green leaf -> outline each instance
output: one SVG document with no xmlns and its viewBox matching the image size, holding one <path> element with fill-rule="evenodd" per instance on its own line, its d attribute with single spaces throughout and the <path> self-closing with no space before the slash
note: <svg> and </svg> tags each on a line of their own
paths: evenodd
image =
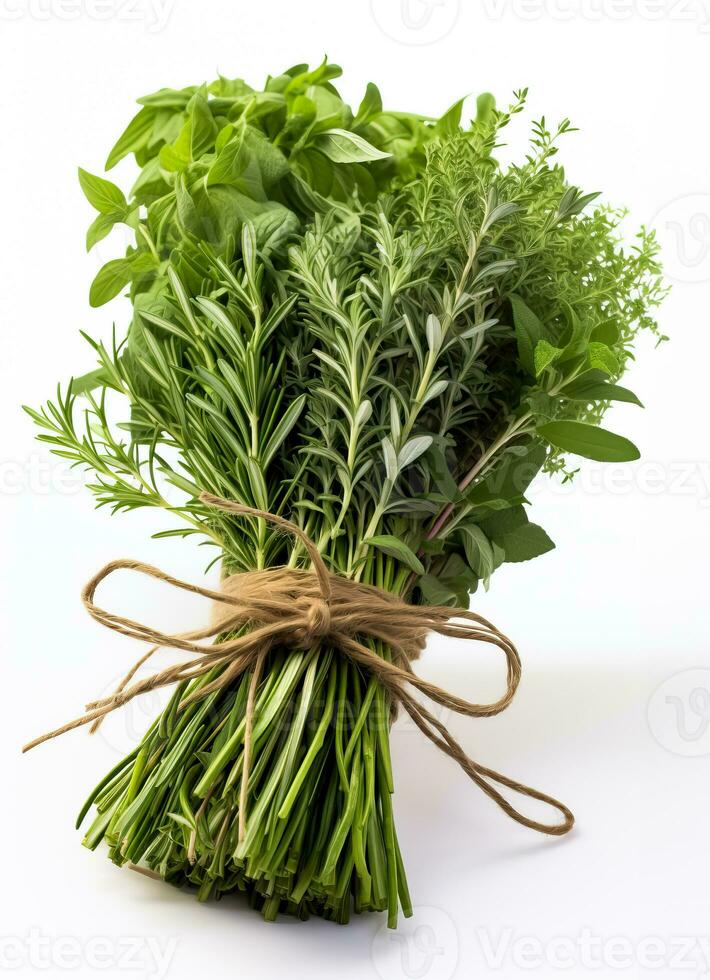
<svg viewBox="0 0 710 980">
<path fill-rule="evenodd" d="M 597 382 L 581 380 L 564 388 L 561 393 L 567 398 L 583 402 L 600 401 L 617 401 L 635 404 L 642 408 L 644 406 L 636 394 L 630 390 L 622 386 L 601 381 Z"/>
<path fill-rule="evenodd" d="M 131 263 L 126 257 L 109 261 L 101 268 L 92 283 L 90 290 L 89 300 L 92 307 L 100 307 L 115 297 L 123 288 L 129 284 L 132 278 Z"/>
<path fill-rule="evenodd" d="M 528 518 L 524 506 L 519 505 L 497 512 L 481 521 L 480 525 L 491 541 L 499 542 L 503 536 L 527 524 Z"/>
<path fill-rule="evenodd" d="M 477 98 L 477 112 L 475 122 L 479 125 L 487 125 L 490 121 L 492 116 L 495 111 L 495 98 L 491 93 L 483 92 Z"/>
<path fill-rule="evenodd" d="M 467 561 L 469 565 L 479 578 L 488 579 L 495 569 L 495 560 L 492 545 L 485 533 L 479 525 L 472 524 L 460 527 L 460 529 Z"/>
<path fill-rule="evenodd" d="M 553 421 L 538 427 L 536 433 L 556 448 L 598 461 L 617 462 L 631 461 L 639 458 L 640 454 L 638 448 L 626 438 L 609 431 L 590 424 L 574 421 Z"/>
<path fill-rule="evenodd" d="M 465 492 L 465 500 L 475 507 L 485 506 L 492 507 L 498 502 L 518 503 L 528 487 L 543 465 L 547 456 L 547 450 L 538 440 L 524 447 L 516 447 L 517 451 L 513 452 L 509 451 L 502 456 L 498 464 L 471 488 Z"/>
<path fill-rule="evenodd" d="M 381 443 L 384 461 L 386 477 L 392 484 L 396 481 L 399 473 L 398 466 L 397 455 L 391 440 L 388 436 L 384 436 Z"/>
<path fill-rule="evenodd" d="M 618 360 L 610 348 L 605 344 L 598 342 L 591 342 L 588 346 L 588 353 L 589 363 L 591 368 L 601 370 L 611 376 L 619 374 L 619 365 Z"/>
<path fill-rule="evenodd" d="M 229 140 L 224 147 L 218 147 L 218 152 L 215 160 L 207 173 L 207 185 L 222 184 L 230 184 L 235 185 L 246 169 L 248 162 L 248 156 L 243 139 L 243 134 L 238 133 Z"/>
<path fill-rule="evenodd" d="M 555 545 L 542 528 L 529 522 L 524 506 L 518 506 L 497 513 L 481 522 L 481 528 L 493 544 L 495 567 L 503 561 L 516 562 L 526 561 L 552 550 Z"/>
<path fill-rule="evenodd" d="M 125 213 L 128 207 L 126 199 L 122 191 L 113 183 L 100 177 L 91 174 L 81 168 L 78 169 L 80 185 L 89 203 L 102 214 Z"/>
<path fill-rule="evenodd" d="M 190 153 L 192 161 L 198 159 L 204 152 L 213 147 L 218 133 L 218 129 L 206 98 L 201 92 L 196 92 L 188 104 L 187 109 L 189 121 L 190 144 Z"/>
<path fill-rule="evenodd" d="M 528 374 L 535 376 L 536 372 L 534 352 L 537 345 L 543 338 L 544 328 L 542 323 L 517 294 L 511 294 L 511 303 L 519 356 L 521 364 Z"/>
<path fill-rule="evenodd" d="M 176 140 L 171 144 L 164 145 L 159 151 L 160 166 L 167 171 L 179 173 L 184 171 L 205 153 L 214 147 L 219 131 L 206 99 L 200 92 L 196 92 L 190 100 L 186 110 L 187 118 Z"/>
<path fill-rule="evenodd" d="M 388 158 L 392 155 L 379 150 L 357 134 L 343 129 L 336 128 L 327 130 L 316 137 L 313 145 L 332 161 L 338 163 L 364 163 Z"/>
<path fill-rule="evenodd" d="M 437 577 L 429 574 L 425 574 L 419 580 L 418 585 L 428 605 L 437 606 L 450 606 L 456 604 L 457 598 L 455 591 L 447 584 Z"/>
<path fill-rule="evenodd" d="M 609 320 L 595 327 L 591 335 L 591 340 L 601 342 L 610 346 L 614 346 L 619 342 L 620 336 L 619 328 L 614 320 Z"/>
<path fill-rule="evenodd" d="M 566 191 L 562 198 L 558 207 L 558 219 L 563 220 L 569 217 L 579 214 L 588 204 L 599 196 L 599 192 L 594 192 L 583 195 L 578 187 L 570 186 Z"/>
<path fill-rule="evenodd" d="M 105 383 L 106 377 L 106 371 L 102 368 L 98 368 L 94 370 L 71 380 L 71 393 L 74 395 L 81 395 L 89 393 Z"/>
<path fill-rule="evenodd" d="M 424 436 L 414 437 L 407 442 L 400 451 L 397 458 L 398 470 L 401 470 L 410 465 L 424 453 L 428 450 L 432 443 L 433 439 L 429 434 Z"/>
<path fill-rule="evenodd" d="M 430 450 L 427 458 L 428 468 L 435 486 L 447 502 L 453 503 L 459 500 L 461 496 L 456 482 L 451 472 L 446 459 L 443 440 L 435 440 L 433 446 Z"/>
<path fill-rule="evenodd" d="M 275 202 L 267 202 L 267 206 L 252 221 L 257 247 L 262 256 L 268 255 L 284 246 L 288 239 L 298 232 L 300 227 L 300 222 L 294 212 Z"/>
<path fill-rule="evenodd" d="M 527 561 L 553 550 L 555 546 L 543 528 L 533 523 L 526 523 L 521 526 L 504 533 L 497 538 L 496 543 L 505 551 L 505 560 L 512 563 Z"/>
<path fill-rule="evenodd" d="M 171 173 L 179 173 L 187 169 L 190 163 L 189 146 L 189 126 L 186 126 L 178 138 L 173 144 L 169 144 L 162 146 L 159 152 L 159 163 L 161 168 Z"/>
<path fill-rule="evenodd" d="M 547 340 L 541 339 L 536 345 L 534 351 L 534 365 L 536 377 L 539 377 L 545 369 L 555 362 L 563 353 L 562 349 L 551 345 Z"/>
<path fill-rule="evenodd" d="M 137 99 L 138 104 L 146 106 L 164 107 L 178 109 L 183 109 L 188 103 L 191 96 L 196 90 L 194 86 L 179 90 L 168 88 L 162 88 L 156 92 Z"/>
<path fill-rule="evenodd" d="M 307 397 L 305 393 L 292 402 L 274 429 L 261 456 L 260 461 L 263 468 L 267 467 L 295 425 L 305 405 Z"/>
<path fill-rule="evenodd" d="M 418 575 L 424 575 L 424 567 L 419 559 L 411 549 L 411 548 L 398 538 L 392 535 L 386 534 L 371 537 L 364 540 L 363 545 L 375 547 L 401 562 L 408 567 Z"/>
<path fill-rule="evenodd" d="M 180 225 L 186 234 L 194 236 L 198 240 L 206 241 L 218 246 L 222 238 L 223 229 L 222 223 L 225 213 L 214 206 L 210 196 L 203 185 L 196 185 L 193 192 L 189 191 L 186 185 L 185 175 L 181 174 L 176 181 L 176 194 L 177 214 Z"/>
<path fill-rule="evenodd" d="M 146 106 L 141 109 L 128 125 L 113 147 L 108 156 L 105 166 L 106 171 L 111 169 L 122 159 L 131 152 L 135 153 L 142 149 L 148 141 L 152 130 L 155 118 L 155 108 Z"/>
<path fill-rule="evenodd" d="M 207 180 L 208 184 L 229 184 L 257 200 L 266 200 L 266 190 L 288 173 L 290 168 L 286 157 L 262 134 L 251 127 L 246 127 L 243 132 L 237 132 L 221 150 L 208 172 Z"/>
<path fill-rule="evenodd" d="M 86 239 L 86 246 L 87 252 L 91 250 L 95 244 L 104 239 L 110 232 L 116 224 L 122 220 L 123 216 L 120 212 L 115 212 L 106 214 L 100 213 L 91 224 L 87 232 Z"/>
<path fill-rule="evenodd" d="M 468 595 L 476 589 L 478 582 L 478 578 L 458 553 L 453 553 L 447 558 L 443 567 L 436 576 L 430 575 L 425 575 L 419 580 L 418 584 L 428 603 L 435 605 L 459 605 L 463 607 L 468 607 Z"/>
<path fill-rule="evenodd" d="M 429 314 L 426 321 L 425 333 L 429 350 L 435 353 L 439 353 L 443 339 L 443 331 L 441 323 L 438 317 L 433 314 Z"/>
<path fill-rule="evenodd" d="M 438 135 L 446 137 L 451 137 L 455 135 L 460 131 L 462 111 L 466 96 L 456 102 L 440 117 L 435 125 L 435 131 Z"/>
<path fill-rule="evenodd" d="M 365 95 L 359 107 L 353 123 L 354 127 L 362 126 L 369 122 L 374 116 L 379 115 L 382 111 L 382 99 L 378 87 L 370 81 L 367 85 Z"/>
</svg>

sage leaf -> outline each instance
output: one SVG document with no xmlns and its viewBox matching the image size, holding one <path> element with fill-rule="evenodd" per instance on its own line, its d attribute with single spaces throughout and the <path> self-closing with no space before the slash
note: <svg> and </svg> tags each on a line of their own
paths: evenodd
<svg viewBox="0 0 710 980">
<path fill-rule="evenodd" d="M 553 421 L 538 427 L 536 433 L 556 448 L 598 461 L 615 462 L 631 461 L 639 458 L 640 454 L 636 446 L 629 440 L 622 436 L 590 424 L 576 421 Z"/>
<path fill-rule="evenodd" d="M 604 382 L 585 382 L 581 380 L 576 383 L 565 387 L 563 391 L 564 397 L 584 402 L 603 401 L 618 401 L 630 403 L 643 407 L 642 403 L 636 394 L 623 386 Z"/>
<path fill-rule="evenodd" d="M 534 365 L 536 378 L 538 377 L 562 355 L 563 351 L 559 348 L 552 345 L 542 338 L 536 345 L 534 351 Z"/>
<path fill-rule="evenodd" d="M 408 545 L 393 535 L 384 534 L 374 536 L 367 538 L 363 541 L 363 545 L 377 548 L 381 551 L 395 558 L 409 568 L 418 575 L 424 574 L 424 567 L 419 559 Z"/>
<path fill-rule="evenodd" d="M 514 326 L 520 362 L 524 369 L 532 376 L 536 375 L 535 357 L 534 352 L 538 344 L 543 338 L 544 328 L 540 320 L 517 294 L 512 294 L 510 299 L 513 315 Z"/>
</svg>

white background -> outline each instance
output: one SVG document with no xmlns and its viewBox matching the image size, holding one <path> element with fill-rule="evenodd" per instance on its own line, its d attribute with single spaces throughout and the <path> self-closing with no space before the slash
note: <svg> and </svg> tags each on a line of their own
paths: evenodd
<svg viewBox="0 0 710 980">
<path fill-rule="evenodd" d="M 482 0 L 362 0 L 358 2 L 190 0 L 0 0 L 2 364 L 0 470 L 4 546 L 0 592 L 3 610 L 0 970 L 18 976 L 191 977 L 398 978 L 699 976 L 710 967 L 710 909 L 707 836 L 710 732 L 707 594 L 710 498 L 706 383 L 710 350 L 710 189 L 707 105 L 710 7 L 704 3 L 655 0 Z M 657 222 L 673 292 L 661 315 L 671 342 L 656 350 L 644 343 L 629 381 L 648 408 L 616 407 L 609 424 L 640 444 L 643 462 L 618 468 L 586 463 L 572 489 L 539 484 L 533 494 L 533 517 L 556 539 L 558 550 L 528 565 L 506 566 L 472 605 L 510 634 L 521 647 L 526 672 L 515 704 L 495 721 L 449 721 L 473 757 L 557 795 L 573 806 L 579 825 L 566 840 L 544 839 L 510 822 L 417 733 L 398 723 L 393 734 L 396 815 L 417 913 L 395 936 L 375 917 L 359 918 L 343 929 L 317 920 L 268 925 L 238 901 L 200 907 L 190 896 L 131 873 L 81 848 L 72 821 L 83 797 L 157 708 L 150 703 L 108 723 L 103 737 L 76 733 L 21 758 L 19 744 L 72 715 L 124 671 L 137 652 L 131 642 L 100 630 L 80 608 L 79 587 L 103 562 L 120 555 L 138 557 L 199 582 L 205 557 L 188 543 L 151 542 L 155 514 L 110 518 L 38 447 L 19 403 L 39 404 L 59 381 L 94 366 L 78 329 L 108 338 L 112 320 L 126 324 L 126 301 L 92 312 L 86 299 L 93 272 L 120 242 L 86 257 L 82 239 L 92 215 L 75 179 L 77 164 L 99 173 L 107 150 L 133 113 L 133 99 L 160 86 L 198 83 L 220 72 L 254 82 L 303 59 L 316 63 L 326 53 L 347 69 L 341 90 L 356 104 L 369 78 L 381 86 L 386 106 L 437 114 L 466 92 L 493 91 L 504 102 L 514 88 L 529 85 L 531 113 L 555 121 L 568 114 L 581 131 L 564 142 L 569 179 L 631 209 L 632 224 Z M 497 692 L 503 672 L 488 650 L 432 641 L 419 667 L 428 677 L 478 701 Z M 174 628 L 193 625 L 199 608 L 125 578 L 104 590 L 105 604 Z M 526 123 L 518 119 L 508 138 L 523 148 Z M 117 173 L 127 187 L 132 164 L 126 161 Z"/>
</svg>

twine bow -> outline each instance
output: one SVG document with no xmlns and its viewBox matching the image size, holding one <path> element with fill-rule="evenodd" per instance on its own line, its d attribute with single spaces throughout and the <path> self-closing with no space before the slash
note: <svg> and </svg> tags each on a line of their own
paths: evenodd
<svg viewBox="0 0 710 980">
<path fill-rule="evenodd" d="M 244 836 L 256 692 L 267 653 L 276 645 L 306 649 L 326 643 L 377 680 L 385 688 L 394 707 L 402 707 L 425 736 L 458 764 L 477 786 L 516 822 L 539 832 L 557 836 L 567 833 L 575 823 L 572 812 L 558 800 L 472 761 L 442 722 L 409 692 L 412 687 L 445 708 L 470 717 L 492 717 L 509 706 L 521 678 L 520 658 L 512 642 L 484 618 L 465 609 L 410 605 L 390 593 L 330 573 L 313 542 L 299 527 L 282 517 L 204 493 L 201 501 L 228 513 L 259 518 L 284 529 L 301 541 L 311 559 L 311 570 L 280 567 L 237 574 L 226 579 L 220 592 L 181 581 L 150 565 L 130 560 L 116 560 L 106 565 L 85 587 L 81 597 L 92 618 L 109 629 L 152 644 L 152 648 L 135 664 L 112 695 L 88 704 L 86 714 L 26 744 L 23 751 L 88 723 L 94 732 L 104 717 L 142 693 L 200 677 L 216 668 L 223 668 L 218 677 L 182 699 L 180 709 L 232 683 L 246 671 L 251 671 L 246 710 L 239 821 L 240 839 Z M 178 635 L 167 634 L 100 608 L 93 600 L 100 583 L 118 569 L 129 569 L 228 607 L 208 628 Z M 417 676 L 411 668 L 430 632 L 448 636 L 495 644 L 505 655 L 507 671 L 506 693 L 492 703 L 476 704 L 456 696 Z M 562 816 L 560 823 L 543 823 L 523 815 L 495 788 L 494 783 L 555 808 Z M 136 673 L 157 649 L 165 647 L 184 651 L 194 656 L 131 684 Z M 362 636 L 381 642 L 392 652 L 389 661 L 359 640 Z M 242 631 L 218 642 L 215 637 Z"/>
</svg>

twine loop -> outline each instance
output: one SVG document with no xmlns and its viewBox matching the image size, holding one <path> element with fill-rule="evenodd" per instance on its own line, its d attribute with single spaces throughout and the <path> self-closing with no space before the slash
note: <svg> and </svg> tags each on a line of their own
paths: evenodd
<svg viewBox="0 0 710 980">
<path fill-rule="evenodd" d="M 305 649 L 326 643 L 378 681 L 388 693 L 393 711 L 400 706 L 429 740 L 458 763 L 471 780 L 513 820 L 538 832 L 559 836 L 571 830 L 575 820 L 570 810 L 556 799 L 471 760 L 443 723 L 412 694 L 412 687 L 441 706 L 468 717 L 491 717 L 503 711 L 512 701 L 521 677 L 520 657 L 513 643 L 486 619 L 466 609 L 410 605 L 390 593 L 330 573 L 314 543 L 299 527 L 282 517 L 204 493 L 200 500 L 224 512 L 261 519 L 284 529 L 301 541 L 311 561 L 311 570 L 280 567 L 231 575 L 217 591 L 181 581 L 150 565 L 131 560 L 116 560 L 106 565 L 87 584 L 81 596 L 90 616 L 111 630 L 153 644 L 150 650 L 136 662 L 113 694 L 88 704 L 86 714 L 26 744 L 23 751 L 88 723 L 94 732 L 104 717 L 142 693 L 196 679 L 219 667 L 219 676 L 185 696 L 179 709 L 231 684 L 246 671 L 251 672 L 245 717 L 243 765 L 239 813 L 239 837 L 244 838 L 256 693 L 268 653 L 277 646 Z M 221 611 L 208 628 L 181 634 L 168 634 L 103 609 L 94 602 L 99 583 L 119 569 L 131 570 L 212 600 Z M 465 700 L 419 677 L 412 669 L 429 632 L 441 635 L 485 642 L 502 650 L 506 665 L 506 689 L 498 700 L 480 704 Z M 521 813 L 500 793 L 494 783 L 556 809 L 563 819 L 556 823 L 543 823 Z M 173 648 L 193 656 L 135 682 L 135 674 L 159 648 Z M 390 652 L 389 660 L 372 648 L 380 644 Z"/>
</svg>

